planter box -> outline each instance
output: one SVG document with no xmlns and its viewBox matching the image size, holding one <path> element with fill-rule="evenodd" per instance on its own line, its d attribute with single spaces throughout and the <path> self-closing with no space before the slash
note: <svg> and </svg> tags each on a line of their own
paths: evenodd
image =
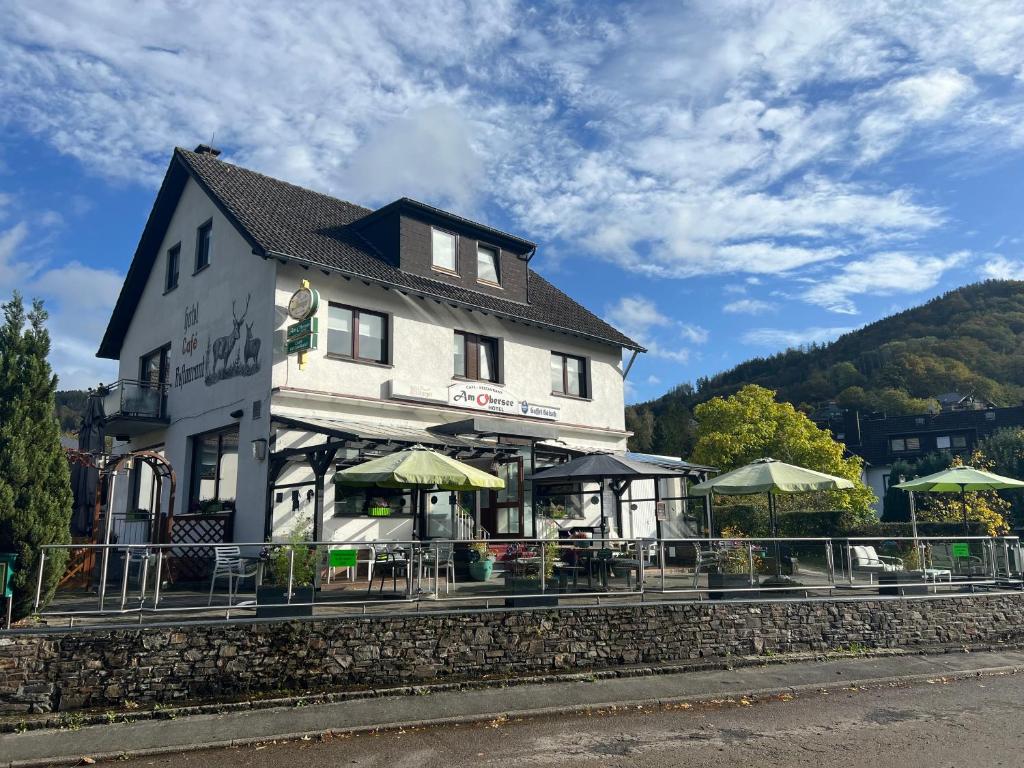
<svg viewBox="0 0 1024 768">
<path fill-rule="evenodd" d="M 257 607 L 256 614 L 257 618 L 275 618 L 305 616 L 313 616 L 313 605 L 286 605 L 287 597 L 285 588 L 277 586 L 258 586 L 257 591 Z M 294 588 L 292 598 L 293 603 L 312 603 L 314 594 L 313 586 Z"/>
<path fill-rule="evenodd" d="M 928 594 L 928 585 L 920 572 L 894 571 L 896 572 L 882 572 L 877 574 L 880 595 L 923 595 Z"/>
<path fill-rule="evenodd" d="M 506 576 L 505 583 L 508 591 L 525 596 L 505 598 L 505 607 L 550 607 L 559 605 L 558 594 L 540 593 L 540 583 L 538 579 Z"/>
<path fill-rule="evenodd" d="M 709 591 L 711 590 L 734 589 L 749 589 L 754 586 L 758 586 L 759 582 L 755 575 L 753 584 L 748 574 L 718 573 L 708 573 L 709 599 L 714 600 L 756 598 L 760 596 L 759 591 L 731 592 Z"/>
</svg>

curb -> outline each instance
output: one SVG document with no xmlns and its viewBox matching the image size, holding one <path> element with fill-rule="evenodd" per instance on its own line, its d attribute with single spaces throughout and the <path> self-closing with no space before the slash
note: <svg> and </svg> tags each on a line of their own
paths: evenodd
<svg viewBox="0 0 1024 768">
<path fill-rule="evenodd" d="M 738 699 L 757 701 L 785 695 L 796 696 L 857 688 L 896 686 L 907 686 L 934 680 L 956 680 L 1017 674 L 1024 672 L 1024 665 L 1008 665 L 942 673 L 923 673 L 911 675 L 853 679 L 832 682 L 756 689 L 741 689 L 719 692 L 713 695 L 692 695 L 624 700 L 565 706 L 510 710 L 459 716 L 392 721 L 368 726 L 339 727 L 206 742 L 188 745 L 89 754 L 96 762 L 168 754 L 185 754 L 213 749 L 250 746 L 261 744 L 385 732 L 402 729 L 425 728 L 486 722 L 502 719 L 525 719 L 552 715 L 561 716 L 627 708 L 654 707 L 660 708 L 683 704 L 698 705 L 735 704 Z M 41 768 L 59 762 L 75 763 L 83 757 L 77 754 L 7 762 L 0 764 L 0 768 Z"/>
</svg>

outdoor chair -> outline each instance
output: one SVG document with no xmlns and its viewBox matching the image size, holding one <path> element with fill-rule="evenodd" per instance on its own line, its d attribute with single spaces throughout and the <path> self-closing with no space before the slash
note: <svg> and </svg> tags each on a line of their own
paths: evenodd
<svg viewBox="0 0 1024 768">
<path fill-rule="evenodd" d="M 380 576 L 380 583 L 379 592 L 383 592 L 384 583 L 387 576 L 392 575 L 393 589 L 397 593 L 397 580 L 400 575 L 408 583 L 410 576 L 410 563 L 404 552 L 396 551 L 389 545 L 374 545 L 374 559 L 371 565 L 371 574 L 368 585 L 367 594 L 369 595 L 372 590 L 373 580 L 373 574 L 377 572 Z"/>
<path fill-rule="evenodd" d="M 904 571 L 904 562 L 902 558 L 883 556 L 878 555 L 874 546 L 858 546 L 851 547 L 852 557 L 851 567 L 853 572 L 869 573 L 873 582 L 873 574 L 878 573 Z"/>
<path fill-rule="evenodd" d="M 929 562 L 932 569 L 947 570 L 954 574 L 962 576 L 983 576 L 988 574 L 985 562 L 981 557 L 974 555 L 962 556 L 954 556 L 951 552 L 948 544 L 937 544 L 929 548 Z"/>
<path fill-rule="evenodd" d="M 228 578 L 228 596 L 230 605 L 237 590 L 238 582 L 245 578 L 256 578 L 257 568 L 256 564 L 249 565 L 247 560 L 242 558 L 240 548 L 236 546 L 216 546 L 214 550 L 215 554 L 215 562 L 211 579 L 208 605 L 212 605 L 213 593 L 216 579 L 224 577 Z"/>
<path fill-rule="evenodd" d="M 719 562 L 720 555 L 720 551 L 716 549 L 701 549 L 700 545 L 695 544 L 696 559 L 694 567 L 693 588 L 696 589 L 699 582 L 699 576 L 703 568 L 705 573 L 709 573 L 716 568 Z"/>
<path fill-rule="evenodd" d="M 445 581 L 445 593 L 449 593 L 450 585 L 455 583 L 455 567 L 453 555 L 454 545 L 450 542 L 431 545 L 425 545 L 423 557 L 420 564 L 421 570 L 420 578 L 423 579 L 423 571 L 429 577 L 434 571 L 436 553 L 436 564 L 439 575 L 444 573 Z"/>
</svg>

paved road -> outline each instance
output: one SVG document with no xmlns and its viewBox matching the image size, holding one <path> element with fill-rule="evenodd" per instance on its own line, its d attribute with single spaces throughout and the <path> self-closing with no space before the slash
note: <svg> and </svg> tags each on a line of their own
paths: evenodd
<svg viewBox="0 0 1024 768">
<path fill-rule="evenodd" d="M 459 726 L 337 738 L 326 742 L 306 741 L 129 760 L 118 764 L 130 766 L 179 766 L 189 764 L 212 768 L 256 768 L 361 766 L 388 768 L 448 768 L 465 765 L 516 768 L 520 766 L 620 766 L 720 768 L 748 765 L 826 768 L 897 765 L 901 768 L 983 768 L 1024 766 L 1024 719 L 1020 716 L 1024 695 L 1024 675 L 1007 675 L 912 686 L 844 690 L 757 702 L 625 711 Z"/>
</svg>

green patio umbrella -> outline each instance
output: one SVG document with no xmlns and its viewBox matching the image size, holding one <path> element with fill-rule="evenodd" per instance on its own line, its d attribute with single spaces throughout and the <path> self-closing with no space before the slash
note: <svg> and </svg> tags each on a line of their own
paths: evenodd
<svg viewBox="0 0 1024 768">
<path fill-rule="evenodd" d="M 452 458 L 421 446 L 417 445 L 408 449 L 386 455 L 346 469 L 335 475 L 335 482 L 342 485 L 396 488 L 437 488 L 453 491 L 468 491 L 505 488 L 504 480 Z"/>
<path fill-rule="evenodd" d="M 967 466 L 959 466 L 949 468 L 927 476 L 899 483 L 893 487 L 910 492 L 959 492 L 961 496 L 964 528 L 966 535 L 969 531 L 966 498 L 966 491 L 1002 490 L 1019 489 L 1024 488 L 1024 482 Z"/>
<path fill-rule="evenodd" d="M 715 493 L 723 495 L 751 495 L 763 493 L 768 494 L 771 537 L 777 539 L 777 522 L 774 495 L 780 493 L 788 494 L 830 490 L 852 489 L 855 485 L 847 479 L 793 465 L 770 458 L 763 458 L 694 486 L 689 490 L 692 495 L 703 496 Z M 781 580 L 781 567 L 779 543 L 775 540 L 776 579 Z"/>
</svg>

